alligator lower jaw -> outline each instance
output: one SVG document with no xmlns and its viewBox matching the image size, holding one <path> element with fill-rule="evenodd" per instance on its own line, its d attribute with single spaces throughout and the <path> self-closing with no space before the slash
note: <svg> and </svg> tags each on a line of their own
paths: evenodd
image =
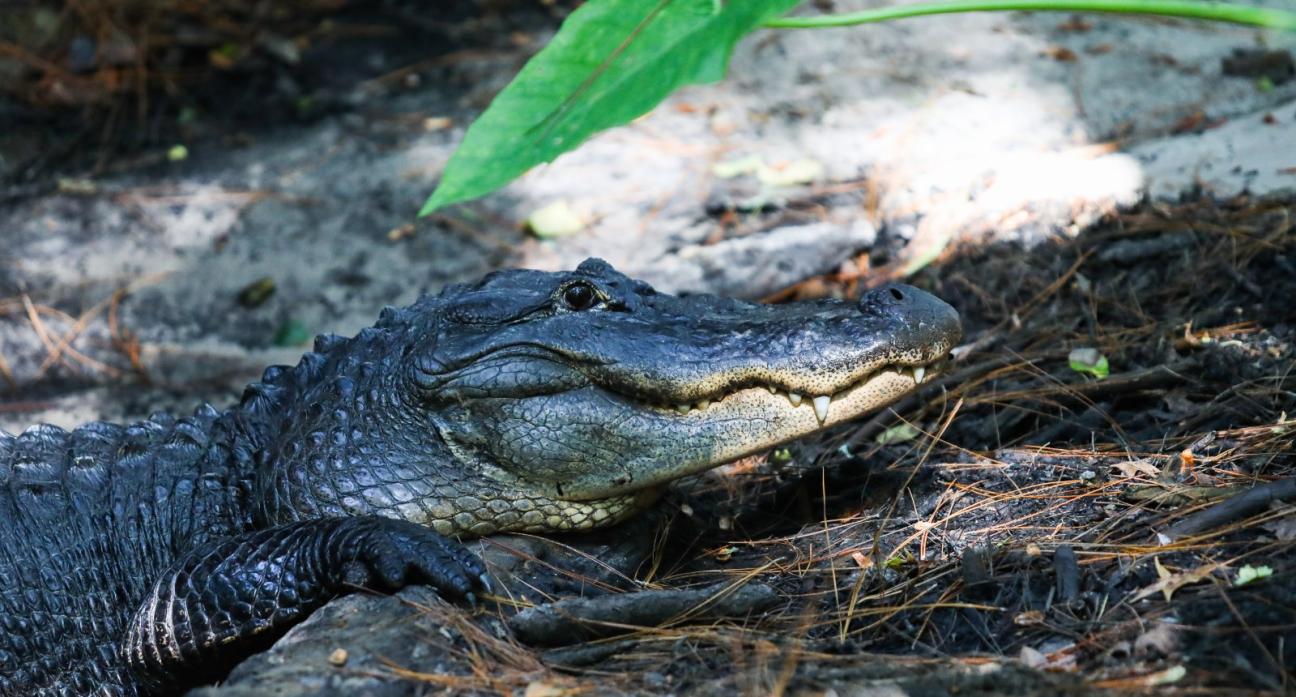
<svg viewBox="0 0 1296 697">
<path fill-rule="evenodd" d="M 815 407 L 813 399 L 801 399 L 799 405 L 785 393 L 762 386 L 740 389 L 681 414 L 675 408 L 643 406 L 653 414 L 652 421 L 664 438 L 683 443 L 707 442 L 707 447 L 694 458 L 680 462 L 678 467 L 664 471 L 644 471 L 639 473 L 636 486 L 656 484 L 700 471 L 772 448 L 879 409 L 910 392 L 919 384 L 912 367 L 888 366 L 829 396 L 828 404 Z M 933 373 L 928 366 L 919 376 L 927 377 Z M 616 489 L 601 494 L 625 492 Z"/>
</svg>

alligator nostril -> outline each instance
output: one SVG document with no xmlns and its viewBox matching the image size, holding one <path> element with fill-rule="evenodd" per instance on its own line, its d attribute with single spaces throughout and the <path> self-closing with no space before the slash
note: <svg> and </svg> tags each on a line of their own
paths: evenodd
<svg viewBox="0 0 1296 697">
<path fill-rule="evenodd" d="M 889 289 L 892 297 L 897 301 L 904 300 L 904 294 L 898 289 L 893 287 Z"/>
</svg>

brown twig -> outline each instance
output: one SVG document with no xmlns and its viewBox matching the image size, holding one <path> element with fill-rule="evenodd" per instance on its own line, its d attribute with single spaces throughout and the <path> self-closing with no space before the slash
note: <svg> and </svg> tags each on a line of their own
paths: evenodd
<svg viewBox="0 0 1296 697">
<path fill-rule="evenodd" d="M 75 360 L 78 365 L 96 370 L 111 376 L 119 375 L 120 371 L 81 353 L 69 345 L 56 344 L 52 339 L 49 332 L 44 323 L 40 318 L 38 308 L 31 302 L 30 297 L 24 294 L 22 300 L 27 316 L 37 336 L 52 357 L 75 371 L 76 367 L 64 360 L 63 354 Z M 52 311 L 70 322 L 71 317 L 58 312 Z"/>
</svg>

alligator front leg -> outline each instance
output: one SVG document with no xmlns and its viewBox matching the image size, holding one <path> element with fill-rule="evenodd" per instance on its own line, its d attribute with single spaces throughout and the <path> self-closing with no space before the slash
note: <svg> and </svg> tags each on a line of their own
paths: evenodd
<svg viewBox="0 0 1296 697">
<path fill-rule="evenodd" d="M 423 526 L 400 520 L 370 516 L 313 520 L 282 525 L 237 536 L 194 550 L 176 563 L 160 578 L 135 614 L 122 650 L 132 675 L 147 691 L 169 691 L 218 679 L 243 658 L 265 648 L 288 629 L 333 598 L 361 588 L 397 589 L 409 584 L 428 584 L 445 594 L 474 601 L 473 588 L 487 586 L 481 562 L 457 543 Z"/>
</svg>

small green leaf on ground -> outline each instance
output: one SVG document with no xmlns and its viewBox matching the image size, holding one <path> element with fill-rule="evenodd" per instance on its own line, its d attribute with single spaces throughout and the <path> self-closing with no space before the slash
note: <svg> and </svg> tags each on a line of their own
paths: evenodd
<svg viewBox="0 0 1296 697">
<path fill-rule="evenodd" d="M 1272 92 L 1275 87 L 1273 80 L 1267 76 L 1260 76 L 1256 81 L 1256 86 L 1258 91 L 1264 93 Z"/>
<path fill-rule="evenodd" d="M 723 77 L 735 43 L 766 20 L 776 17 L 796 6 L 800 0 L 751 0 L 719 2 L 712 0 L 590 0 L 573 12 L 547 46 L 530 60 L 469 129 L 447 165 L 439 185 L 419 214 L 427 215 L 444 206 L 485 195 L 541 163 L 550 161 L 580 144 L 596 132 L 628 122 L 652 109 L 676 88 L 689 84 L 715 82 Z"/>
<path fill-rule="evenodd" d="M 587 222 L 571 206 L 566 200 L 560 199 L 540 208 L 531 214 L 527 220 L 527 226 L 538 238 L 547 239 L 570 235 L 580 231 L 585 228 Z"/>
<path fill-rule="evenodd" d="M 742 157 L 717 163 L 712 166 L 713 175 L 721 179 L 729 179 L 756 172 L 766 165 L 759 155 L 749 155 Z"/>
<path fill-rule="evenodd" d="M 1266 565 L 1260 566 L 1245 565 L 1238 571 L 1234 581 L 1234 586 L 1241 586 L 1256 580 L 1262 579 L 1271 576 L 1273 572 L 1272 568 Z"/>
<path fill-rule="evenodd" d="M 920 431 L 915 427 L 908 423 L 901 423 L 883 431 L 876 436 L 875 440 L 878 444 L 885 445 L 903 443 L 913 440 L 920 435 Z"/>
<path fill-rule="evenodd" d="M 168 149 L 167 154 L 167 159 L 172 162 L 182 161 L 187 159 L 189 153 L 186 146 L 182 144 L 177 144 Z"/>
<path fill-rule="evenodd" d="M 88 179 L 70 178 L 59 178 L 57 182 L 57 186 L 60 193 L 82 195 L 91 195 L 98 192 L 97 184 L 93 181 Z"/>
<path fill-rule="evenodd" d="M 1107 358 L 1096 349 L 1080 347 L 1071 350 L 1068 357 L 1069 367 L 1074 371 L 1082 373 L 1088 373 L 1100 379 L 1107 377 L 1110 372 Z"/>
<path fill-rule="evenodd" d="M 904 556 L 897 555 L 889 558 L 884 562 L 883 566 L 888 569 L 897 570 L 902 568 L 912 560 Z"/>
<path fill-rule="evenodd" d="M 812 159 L 805 158 L 796 160 L 779 167 L 763 166 L 757 169 L 757 176 L 760 182 L 767 186 L 793 186 L 811 183 L 823 175 L 823 165 Z"/>
<path fill-rule="evenodd" d="M 291 319 L 284 322 L 277 331 L 274 340 L 275 346 L 284 347 L 298 346 L 306 343 L 311 340 L 312 334 L 305 324 L 297 320 Z"/>
<path fill-rule="evenodd" d="M 823 165 L 817 161 L 809 158 L 803 158 L 775 165 L 769 165 L 759 155 L 750 155 L 718 163 L 712 166 L 712 174 L 721 179 L 729 179 L 744 175 L 754 174 L 760 183 L 768 187 L 780 187 L 793 186 L 811 183 L 823 175 Z"/>
<path fill-rule="evenodd" d="M 243 287 L 239 292 L 237 297 L 240 304 L 248 308 L 256 307 L 262 304 L 272 296 L 277 288 L 273 278 L 267 276 L 258 279 Z"/>
</svg>

